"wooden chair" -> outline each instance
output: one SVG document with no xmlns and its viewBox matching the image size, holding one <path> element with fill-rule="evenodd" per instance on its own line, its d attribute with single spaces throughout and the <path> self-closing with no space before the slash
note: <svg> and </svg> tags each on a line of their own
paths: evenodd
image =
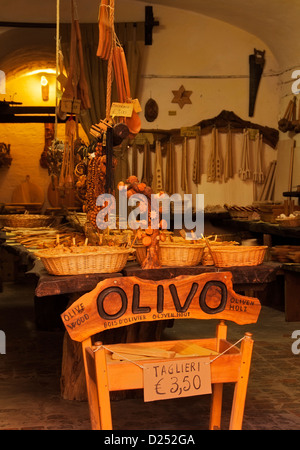
<svg viewBox="0 0 300 450">
<path fill-rule="evenodd" d="M 179 367 L 193 367 L 180 364 L 183 360 L 188 363 L 208 361 L 212 397 L 209 429 L 220 429 L 222 401 L 223 383 L 235 383 L 230 422 L 230 429 L 241 429 L 242 425 L 253 344 L 251 334 L 247 333 L 240 339 L 241 343 L 240 349 L 227 341 L 227 320 L 243 325 L 256 322 L 261 308 L 259 300 L 254 298 L 242 296 L 233 291 L 231 272 L 203 273 L 196 276 L 183 276 L 169 280 L 155 281 L 144 280 L 134 277 L 111 278 L 100 282 L 94 290 L 84 295 L 67 309 L 61 316 L 67 331 L 72 339 L 82 342 L 91 422 L 92 429 L 112 430 L 110 391 L 141 389 L 148 388 L 144 382 L 146 366 L 165 367 L 166 363 L 175 364 Z M 92 336 L 101 331 L 138 322 L 171 319 L 218 319 L 215 338 L 139 343 L 116 344 L 104 346 L 100 343 L 92 343 Z M 173 395 L 180 397 L 179 391 Z M 178 349 L 184 349 L 182 355 Z M 200 352 L 194 352 L 200 347 Z M 186 382 L 191 382 L 185 377 Z"/>
</svg>

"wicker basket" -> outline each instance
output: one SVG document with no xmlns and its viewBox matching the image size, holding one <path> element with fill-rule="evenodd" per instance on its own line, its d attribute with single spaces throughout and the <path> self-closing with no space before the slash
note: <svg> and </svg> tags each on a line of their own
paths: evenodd
<svg viewBox="0 0 300 450">
<path fill-rule="evenodd" d="M 276 223 L 283 227 L 287 227 L 285 228 L 292 227 L 300 227 L 300 217 L 295 217 L 295 218 L 277 219 L 276 218 Z"/>
<path fill-rule="evenodd" d="M 202 265 L 207 266 L 213 266 L 214 264 L 214 262 L 210 251 L 208 247 L 205 247 L 202 258 L 201 263 Z M 209 241 L 209 243 L 211 247 L 219 246 L 226 246 L 239 245 L 239 242 L 235 241 Z"/>
<path fill-rule="evenodd" d="M 194 266 L 199 264 L 202 258 L 203 252 L 204 252 L 205 244 L 187 244 L 165 243 L 160 243 L 159 257 L 161 262 L 162 266 Z"/>
<path fill-rule="evenodd" d="M 1 223 L 3 227 L 20 228 L 36 228 L 48 226 L 53 222 L 54 218 L 50 216 L 45 215 L 23 214 L 13 214 L 9 215 L 1 215 Z"/>
<path fill-rule="evenodd" d="M 211 247 L 211 252 L 213 257 L 214 263 L 216 267 L 248 266 L 253 266 L 261 264 L 263 262 L 267 248 L 267 246 L 223 246 L 218 247 Z"/>
<path fill-rule="evenodd" d="M 147 255 L 147 247 L 146 247 L 142 244 L 137 244 L 133 245 L 133 247 L 135 250 L 135 254 L 137 262 L 138 262 L 141 266 Z"/>
<path fill-rule="evenodd" d="M 126 265 L 129 254 L 135 250 L 130 249 L 107 247 L 94 247 L 90 246 L 87 251 L 83 253 L 81 247 L 76 247 L 73 254 L 69 251 L 65 253 L 61 252 L 57 252 L 57 254 L 51 249 L 40 250 L 35 253 L 42 261 L 46 269 L 50 274 L 57 275 L 72 275 L 98 273 L 112 273 L 121 271 Z"/>
</svg>

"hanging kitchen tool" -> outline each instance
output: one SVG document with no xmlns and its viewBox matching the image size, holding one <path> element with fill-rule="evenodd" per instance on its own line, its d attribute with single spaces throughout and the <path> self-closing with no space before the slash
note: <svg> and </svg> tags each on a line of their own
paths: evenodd
<svg viewBox="0 0 300 450">
<path fill-rule="evenodd" d="M 216 181 L 216 127 L 212 127 L 211 144 L 211 151 L 209 157 L 207 171 L 207 182 L 212 182 Z"/>
<path fill-rule="evenodd" d="M 294 104 L 296 97 L 294 97 L 294 99 L 289 101 L 285 112 L 283 117 L 279 120 L 278 125 L 278 129 L 283 132 L 287 132 L 290 128 L 290 124 L 292 117 L 294 108 Z"/>
<path fill-rule="evenodd" d="M 44 194 L 42 190 L 39 186 L 35 184 L 30 181 L 30 175 L 27 175 L 24 181 L 19 185 L 15 188 L 12 194 L 11 201 L 12 203 L 23 204 L 31 204 L 33 203 L 43 205 L 44 201 Z"/>
<path fill-rule="evenodd" d="M 119 55 L 121 62 L 122 72 L 123 76 L 123 80 L 125 88 L 126 97 L 125 98 L 125 102 L 129 102 L 128 103 L 132 102 L 129 78 L 127 65 L 125 53 L 122 47 L 119 47 Z M 130 132 L 134 135 L 138 134 L 141 128 L 141 120 L 138 114 L 135 110 L 133 107 L 133 109 L 132 116 L 126 118 L 126 123 Z"/>
<path fill-rule="evenodd" d="M 77 37 L 76 26 L 74 18 L 74 1 L 72 1 L 72 20 L 71 29 L 70 52 L 70 65 L 67 80 L 64 91 L 62 95 L 60 109 L 62 112 L 74 114 L 80 114 L 80 101 L 77 97 L 77 89 L 79 78 L 76 68 L 77 58 Z"/>
<path fill-rule="evenodd" d="M 182 152 L 181 171 L 181 188 L 184 194 L 188 192 L 187 167 L 187 149 L 188 141 L 186 136 L 184 136 L 182 146 Z"/>
<path fill-rule="evenodd" d="M 249 133 L 248 129 L 244 129 L 243 136 L 242 152 L 241 161 L 241 166 L 239 170 L 239 175 L 242 180 L 245 181 L 251 177 L 250 166 L 249 142 Z"/>
<path fill-rule="evenodd" d="M 295 120 L 294 129 L 295 133 L 299 133 L 300 131 L 300 102 L 298 99 L 298 117 L 296 121 Z"/>
<path fill-rule="evenodd" d="M 174 143 L 173 142 L 171 137 L 167 144 L 166 169 L 166 176 L 165 191 L 170 195 L 171 195 L 177 192 L 176 187 L 176 159 Z"/>
<path fill-rule="evenodd" d="M 150 144 L 148 140 L 146 140 L 144 144 L 143 166 L 142 178 L 142 182 L 149 186 L 151 185 L 153 177 L 152 174 L 152 168 L 151 155 Z"/>
<path fill-rule="evenodd" d="M 216 151 L 216 157 L 215 161 L 216 165 L 216 179 L 217 181 L 221 181 L 222 180 L 223 170 L 223 163 L 221 154 L 219 148 L 219 133 L 217 128 L 215 131 L 216 135 L 215 133 L 216 141 L 215 139 Z"/>
<path fill-rule="evenodd" d="M 234 177 L 233 163 L 232 142 L 232 131 L 230 126 L 229 124 L 226 139 L 226 149 L 224 167 L 224 179 L 226 183 L 229 179 Z"/>
<path fill-rule="evenodd" d="M 110 16 L 112 14 L 110 0 L 101 0 L 99 11 L 98 25 L 99 27 L 99 37 L 98 46 L 97 50 L 96 55 L 102 59 L 108 60 L 110 55 L 112 43 L 112 37 L 113 29 L 112 31 Z"/>
<path fill-rule="evenodd" d="M 194 160 L 193 165 L 193 181 L 196 185 L 201 183 L 201 130 L 200 128 L 199 134 L 196 135 L 195 140 Z"/>
<path fill-rule="evenodd" d="M 257 183 L 262 184 L 264 181 L 264 174 L 262 170 L 262 142 L 263 136 L 258 132 L 256 135 L 255 139 L 256 159 L 256 169 L 253 173 L 253 181 Z"/>
<path fill-rule="evenodd" d="M 148 122 L 152 122 L 157 118 L 159 109 L 157 104 L 155 100 L 151 98 L 146 102 L 145 106 L 144 115 L 146 119 Z"/>
<path fill-rule="evenodd" d="M 137 146 L 135 142 L 133 142 L 132 147 L 132 165 L 131 174 L 136 176 L 138 175 L 137 170 L 138 172 L 138 153 Z"/>
<path fill-rule="evenodd" d="M 156 193 L 163 190 L 163 172 L 162 159 L 161 146 L 161 142 L 158 140 L 156 140 L 155 147 L 156 156 L 155 157 L 155 167 L 153 181 L 152 186 L 153 184 L 153 191 Z"/>
<path fill-rule="evenodd" d="M 64 191 L 73 187 L 74 179 L 74 144 L 76 132 L 76 123 L 72 115 L 66 122 L 65 129 L 65 138 L 63 158 L 59 179 L 59 183 L 58 186 L 61 191 L 63 196 Z"/>
<path fill-rule="evenodd" d="M 79 23 L 77 7 L 77 3 L 73 1 L 75 32 L 76 30 L 77 46 L 79 59 L 80 73 L 79 79 L 77 87 L 77 98 L 81 100 L 80 106 L 82 110 L 90 109 L 91 105 L 89 95 L 89 91 L 87 82 L 85 74 L 84 62 L 82 42 L 81 32 Z"/>
<path fill-rule="evenodd" d="M 265 51 L 261 51 L 254 49 L 254 54 L 249 56 L 249 68 L 250 72 L 249 87 L 249 117 L 253 117 L 255 104 L 258 90 L 265 63 L 264 54 L 265 56 Z"/>
</svg>

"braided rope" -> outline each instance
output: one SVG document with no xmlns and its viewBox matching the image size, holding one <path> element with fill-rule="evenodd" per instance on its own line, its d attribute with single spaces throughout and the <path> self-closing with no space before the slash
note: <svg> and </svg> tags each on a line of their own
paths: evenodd
<svg viewBox="0 0 300 450">
<path fill-rule="evenodd" d="M 108 62 L 107 83 L 106 107 L 106 119 L 109 119 L 110 115 L 111 103 L 112 81 L 113 58 L 114 36 L 114 0 L 110 0 L 109 17 L 110 17 L 111 37 L 112 40 Z"/>
</svg>

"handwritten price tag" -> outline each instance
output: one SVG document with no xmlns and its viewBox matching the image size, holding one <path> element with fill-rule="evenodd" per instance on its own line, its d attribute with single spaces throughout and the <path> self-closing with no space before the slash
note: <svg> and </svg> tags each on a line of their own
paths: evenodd
<svg viewBox="0 0 300 450">
<path fill-rule="evenodd" d="M 211 383 L 211 371 L 209 361 L 210 357 L 200 357 L 198 358 L 187 358 L 189 359 L 177 358 L 176 360 L 153 363 L 143 363 L 144 371 L 144 402 L 173 398 L 187 397 L 191 396 L 209 394 L 212 392 Z"/>
<path fill-rule="evenodd" d="M 114 102 L 111 106 L 110 115 L 113 117 L 117 116 L 124 117 L 131 117 L 133 112 L 133 103 L 118 103 Z"/>
</svg>

